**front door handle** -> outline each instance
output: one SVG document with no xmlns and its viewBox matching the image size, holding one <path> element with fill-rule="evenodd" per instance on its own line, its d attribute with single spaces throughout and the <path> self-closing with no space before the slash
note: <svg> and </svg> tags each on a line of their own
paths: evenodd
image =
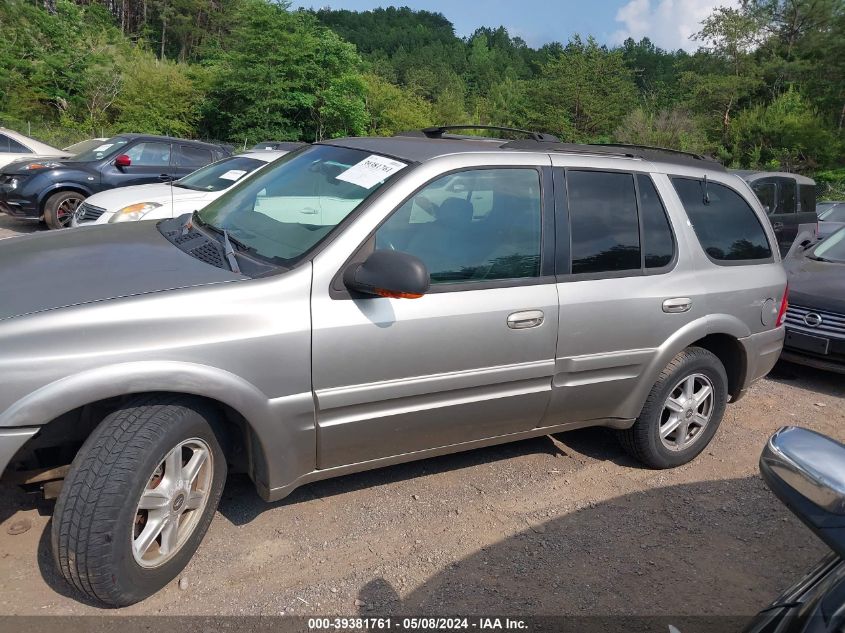
<svg viewBox="0 0 845 633">
<path fill-rule="evenodd" d="M 507 319 L 507 324 L 510 329 L 526 329 L 540 326 L 544 320 L 544 313 L 540 310 L 531 310 L 527 311 L 516 312 L 509 315 Z"/>
<path fill-rule="evenodd" d="M 673 299 L 668 299 L 663 302 L 662 308 L 665 313 L 682 313 L 687 312 L 691 309 L 692 301 L 690 298 L 671 298 Z"/>
</svg>

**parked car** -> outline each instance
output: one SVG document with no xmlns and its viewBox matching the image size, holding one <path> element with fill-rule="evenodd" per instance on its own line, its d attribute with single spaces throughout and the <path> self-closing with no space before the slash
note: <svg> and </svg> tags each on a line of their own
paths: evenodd
<svg viewBox="0 0 845 633">
<path fill-rule="evenodd" d="M 124 134 L 113 138 L 85 152 L 63 160 L 19 161 L 0 169 L 0 210 L 14 217 L 44 220 L 50 228 L 56 229 L 69 227 L 76 209 L 89 195 L 117 187 L 171 180 L 184 176 L 207 164 L 231 154 L 228 150 L 218 145 L 160 136 L 133 134 Z"/>
<path fill-rule="evenodd" d="M 101 138 L 94 138 L 81 141 L 64 148 L 63 151 L 72 156 L 91 150 L 105 143 L 109 139 L 100 137 Z"/>
<path fill-rule="evenodd" d="M 282 150 L 290 152 L 295 151 L 307 145 L 306 143 L 285 141 L 266 141 L 255 144 L 251 149 L 251 151 L 269 150 Z"/>
<path fill-rule="evenodd" d="M 825 237 L 831 234 L 840 228 L 845 227 L 845 202 L 841 201 L 826 201 L 818 203 L 817 207 L 818 223 L 818 233 L 819 237 Z"/>
<path fill-rule="evenodd" d="M 744 633 L 839 633 L 845 629 L 845 508 L 845 445 L 810 430 L 793 427 L 783 427 L 770 438 L 760 460 L 760 469 L 763 479 L 776 496 L 831 549 L 831 553 L 811 569 L 808 574 L 786 591 L 750 623 Z"/>
<path fill-rule="evenodd" d="M 66 158 L 73 154 L 66 151 L 58 149 L 9 129 L 0 127 L 0 167 L 21 159 L 46 158 Z"/>
<path fill-rule="evenodd" d="M 797 237 L 799 224 L 817 224 L 816 207 L 816 183 L 812 179 L 796 174 L 780 172 L 759 172 L 738 170 L 734 172 L 748 182 L 765 209 L 777 236 L 781 254 L 785 254 Z"/>
<path fill-rule="evenodd" d="M 225 158 L 202 168 L 172 183 L 158 183 L 123 187 L 94 194 L 77 207 L 72 221 L 73 227 L 96 223 L 103 224 L 130 221 L 172 218 L 201 208 L 222 195 L 243 178 L 289 152 L 282 151 L 258 151 Z"/>
<path fill-rule="evenodd" d="M 53 516 L 52 543 L 62 576 L 91 598 L 109 605 L 129 605 L 157 591 L 183 568 L 204 536 L 222 492 L 228 463 L 247 471 L 263 499 L 279 500 L 302 484 L 357 471 L 587 426 L 615 428 L 625 449 L 650 468 L 668 468 L 687 463 L 703 451 L 717 431 L 727 405 L 770 370 L 781 353 L 787 280 L 766 215 L 750 188 L 719 165 L 695 156 L 630 147 L 571 145 L 540 135 L 517 141 L 463 139 L 436 127 L 422 137 L 350 138 L 321 142 L 274 163 L 240 183 L 200 211 L 160 222 L 132 222 L 57 233 L 38 233 L 0 242 L 0 467 L 26 479 L 26 471 L 70 464 Z"/>
<path fill-rule="evenodd" d="M 786 338 L 782 359 L 789 361 L 845 374 L 845 226 L 831 235 L 817 242 L 808 242 L 806 247 L 796 247 L 784 261 L 790 283 L 790 302 L 786 315 Z"/>
</svg>

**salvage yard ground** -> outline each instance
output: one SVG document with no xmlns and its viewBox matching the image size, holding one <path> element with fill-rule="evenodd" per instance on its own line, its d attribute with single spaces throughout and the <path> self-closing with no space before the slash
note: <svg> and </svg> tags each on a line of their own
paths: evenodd
<svg viewBox="0 0 845 633">
<path fill-rule="evenodd" d="M 280 503 L 264 504 L 244 477 L 231 477 L 208 536 L 177 582 L 140 604 L 119 611 L 128 614 L 368 614 L 411 614 L 750 615 L 763 607 L 825 554 L 825 547 L 772 496 L 758 476 L 757 460 L 768 435 L 784 424 L 800 424 L 845 441 L 845 380 L 840 376 L 783 364 L 728 411 L 714 442 L 695 462 L 671 471 L 644 470 L 621 451 L 611 433 L 600 429 L 578 431 L 404 465 L 305 486 Z M 49 543 L 51 504 L 4 485 L 0 490 L 0 615 L 110 613 L 91 605 L 62 582 L 53 567 Z M 0 237 L 38 228 L 0 216 Z M 7 534 L 10 524 L 27 518 L 33 527 L 21 535 Z"/>
</svg>

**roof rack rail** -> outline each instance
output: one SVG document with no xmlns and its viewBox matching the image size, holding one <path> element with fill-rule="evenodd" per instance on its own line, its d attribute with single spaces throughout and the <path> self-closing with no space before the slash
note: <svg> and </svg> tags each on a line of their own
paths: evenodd
<svg viewBox="0 0 845 633">
<path fill-rule="evenodd" d="M 603 147 L 638 150 L 643 150 L 666 153 L 686 156 L 700 160 L 709 161 L 710 159 L 700 154 L 673 149 L 654 146 L 633 144 L 617 143 L 593 143 L 592 145 Z"/>
<path fill-rule="evenodd" d="M 559 142 L 558 138 L 550 134 L 516 128 L 497 126 L 468 124 L 466 125 L 449 125 L 428 127 L 421 130 L 424 135 L 428 138 L 439 139 L 447 132 L 455 130 L 480 130 L 506 132 L 521 134 L 537 142 Z"/>
</svg>

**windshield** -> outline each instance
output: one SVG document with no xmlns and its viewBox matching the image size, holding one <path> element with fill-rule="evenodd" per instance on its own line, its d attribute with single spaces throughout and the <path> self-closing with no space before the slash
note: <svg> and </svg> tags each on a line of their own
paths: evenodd
<svg viewBox="0 0 845 633">
<path fill-rule="evenodd" d="M 78 162 L 97 161 L 117 153 L 123 147 L 128 143 L 129 139 L 121 137 L 116 137 L 103 141 L 99 142 L 95 146 L 87 150 L 83 151 L 66 160 L 73 162 Z"/>
<path fill-rule="evenodd" d="M 102 139 L 89 139 L 74 144 L 64 148 L 64 151 L 69 153 L 74 156 L 87 151 L 95 147 L 98 147 L 106 142 Z"/>
<path fill-rule="evenodd" d="M 824 208 L 819 212 L 819 219 L 823 221 L 836 222 L 845 222 L 845 203 L 826 203 Z"/>
<path fill-rule="evenodd" d="M 200 222 L 227 231 L 232 238 L 259 256 L 287 265 L 310 250 L 355 209 L 378 190 L 391 176 L 406 167 L 405 163 L 363 151 L 317 144 L 303 151 L 286 156 L 254 176 L 243 181 L 196 214 Z"/>
<path fill-rule="evenodd" d="M 837 231 L 821 242 L 814 248 L 810 257 L 816 259 L 831 261 L 839 263 L 845 263 L 845 227 Z"/>
<path fill-rule="evenodd" d="M 230 157 L 204 167 L 174 182 L 174 186 L 192 190 L 208 192 L 218 192 L 229 188 L 248 174 L 267 164 L 263 161 L 245 157 Z"/>
</svg>

